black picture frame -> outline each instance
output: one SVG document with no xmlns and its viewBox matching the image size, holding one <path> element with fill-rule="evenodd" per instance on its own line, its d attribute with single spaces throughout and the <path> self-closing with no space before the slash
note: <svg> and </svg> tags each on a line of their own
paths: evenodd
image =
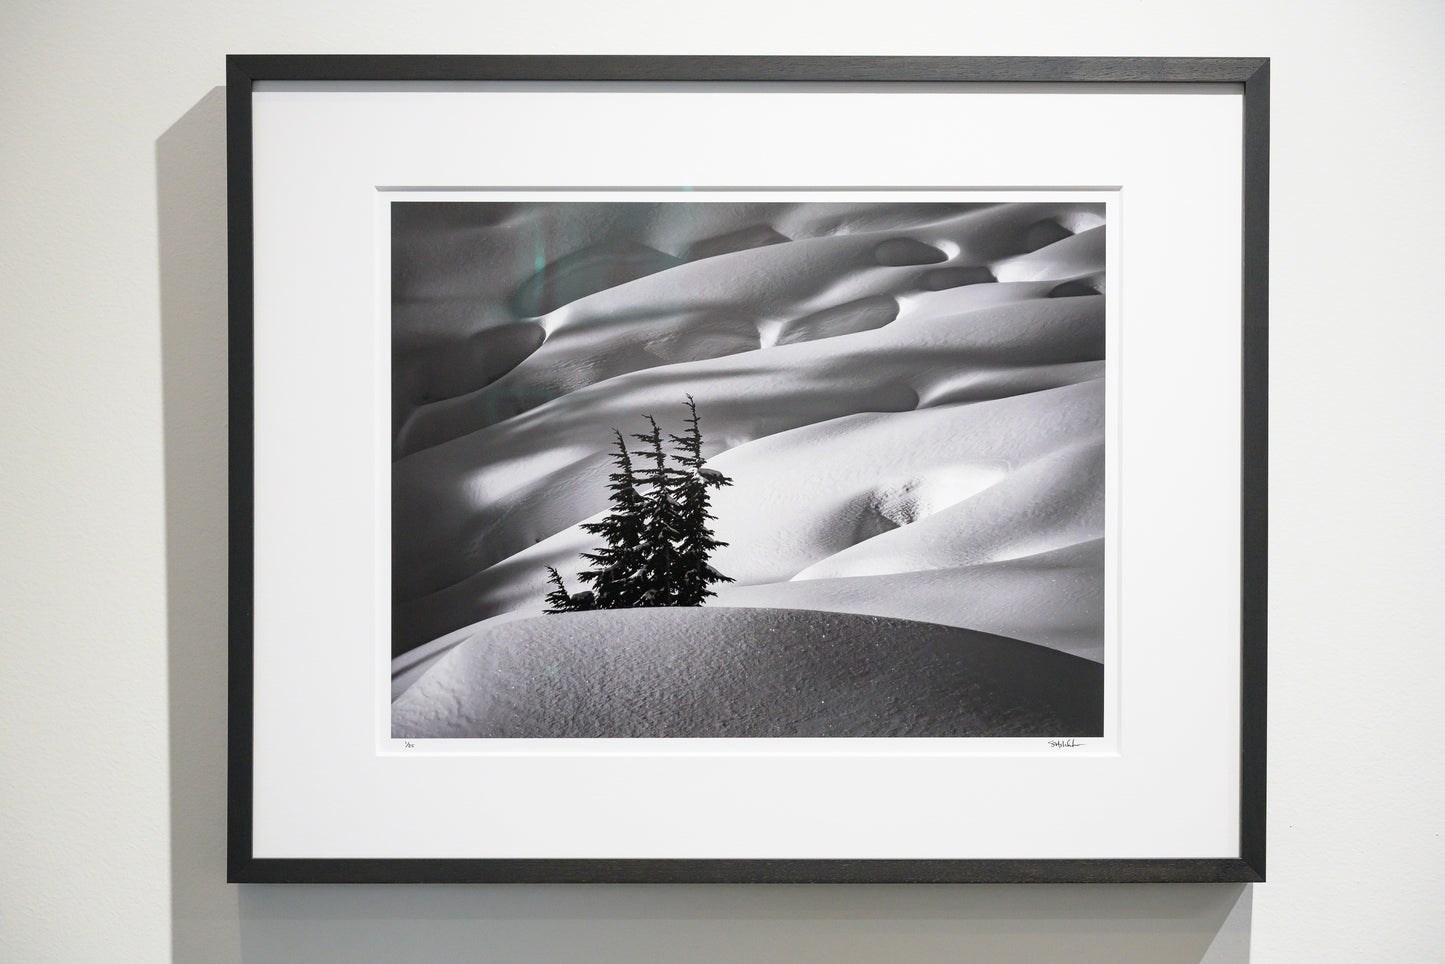
<svg viewBox="0 0 1445 964">
<path fill-rule="evenodd" d="M 1268 353 L 1269 62 L 1268 58 L 967 57 L 371 56 L 235 55 L 227 57 L 230 363 L 229 742 L 229 882 L 752 882 L 756 883 L 1253 882 L 1265 880 Z M 785 85 L 812 82 L 875 84 L 1238 84 L 1243 99 L 1242 250 L 1241 594 L 1238 854 L 1221 858 L 1075 859 L 685 859 L 257 858 L 252 843 L 255 658 L 253 649 L 255 388 L 253 322 L 252 91 L 264 81 L 368 82 L 549 81 L 627 83 L 650 81 Z"/>
</svg>

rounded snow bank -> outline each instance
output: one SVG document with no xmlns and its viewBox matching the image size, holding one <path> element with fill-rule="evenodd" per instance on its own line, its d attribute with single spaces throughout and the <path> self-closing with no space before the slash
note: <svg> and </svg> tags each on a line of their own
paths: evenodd
<svg viewBox="0 0 1445 964">
<path fill-rule="evenodd" d="M 1103 668 L 1087 660 L 1002 636 L 899 619 L 850 614 L 774 609 L 699 608 L 617 610 L 542 616 L 487 626 L 451 651 L 393 704 L 393 737 L 593 738 L 624 737 L 1078 737 L 1102 735 Z"/>
</svg>

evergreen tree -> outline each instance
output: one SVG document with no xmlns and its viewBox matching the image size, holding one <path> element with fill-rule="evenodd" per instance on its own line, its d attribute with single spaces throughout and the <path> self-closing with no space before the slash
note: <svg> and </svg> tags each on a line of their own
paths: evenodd
<svg viewBox="0 0 1445 964">
<path fill-rule="evenodd" d="M 632 436 L 647 446 L 646 450 L 632 453 L 649 460 L 652 464 L 637 471 L 638 480 L 648 488 L 639 549 L 644 560 L 639 584 L 641 591 L 639 606 L 677 606 L 677 590 L 686 567 L 677 545 L 683 537 L 680 504 L 677 497 L 677 486 L 682 473 L 667 464 L 667 456 L 662 447 L 662 433 L 654 418 L 646 415 L 652 431 Z"/>
<path fill-rule="evenodd" d="M 645 519 L 649 503 L 638 490 L 638 480 L 623 435 L 615 429 L 616 450 L 613 454 L 614 470 L 609 476 L 609 513 L 600 521 L 581 525 L 583 531 L 603 537 L 604 546 L 596 551 L 581 554 L 592 566 L 579 577 L 591 585 L 595 608 L 603 609 L 632 607 L 646 604 L 642 598 L 646 590 L 642 578 L 647 561 L 643 551 Z"/>
<path fill-rule="evenodd" d="M 544 611 L 549 614 L 578 611 L 586 609 L 596 608 L 591 602 L 591 593 L 585 593 L 574 596 L 568 593 L 560 575 L 556 569 L 548 566 L 549 580 L 555 587 L 545 596 L 549 607 Z"/>
<path fill-rule="evenodd" d="M 678 501 L 681 538 L 677 545 L 681 564 L 675 590 L 675 606 L 697 606 L 716 594 L 710 587 L 717 583 L 734 581 L 711 568 L 711 554 L 728 543 L 716 539 L 708 522 L 717 519 L 710 511 L 710 489 L 733 485 L 732 480 L 718 471 L 707 467 L 701 451 L 703 442 L 695 399 L 687 394 L 689 416 L 686 420 L 688 428 L 684 435 L 669 435 L 670 440 L 684 453 L 671 457 L 683 467 L 673 487 Z"/>
<path fill-rule="evenodd" d="M 579 577 L 592 588 L 570 595 L 556 569 L 547 567 L 553 589 L 547 593 L 548 613 L 639 607 L 696 606 L 715 595 L 713 584 L 733 581 L 710 567 L 711 555 L 726 543 L 716 539 L 708 523 L 716 518 L 710 511 L 710 489 L 732 485 L 732 480 L 704 463 L 700 422 L 694 398 L 689 394 L 686 434 L 666 436 L 681 454 L 664 452 L 664 436 L 653 416 L 647 416 L 651 431 L 631 436 L 645 445 L 645 449 L 629 451 L 624 436 L 614 428 L 616 450 L 612 455 L 614 470 L 609 476 L 609 512 L 601 520 L 581 525 L 585 532 L 602 537 L 603 545 L 595 551 L 581 554 L 590 565 Z M 633 455 L 645 461 L 641 467 L 634 466 Z"/>
</svg>

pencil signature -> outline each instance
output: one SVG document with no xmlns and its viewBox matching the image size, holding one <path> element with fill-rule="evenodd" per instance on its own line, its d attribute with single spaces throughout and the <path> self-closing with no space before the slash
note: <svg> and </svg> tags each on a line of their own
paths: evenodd
<svg viewBox="0 0 1445 964">
<path fill-rule="evenodd" d="M 1051 747 L 1058 748 L 1066 748 L 1081 747 L 1085 745 L 1071 738 L 1064 740 L 1049 740 L 1048 742 Z"/>
</svg>

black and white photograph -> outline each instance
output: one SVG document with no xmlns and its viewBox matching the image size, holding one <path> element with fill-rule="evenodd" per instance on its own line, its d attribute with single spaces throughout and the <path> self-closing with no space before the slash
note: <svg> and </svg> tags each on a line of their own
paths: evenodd
<svg viewBox="0 0 1445 964">
<path fill-rule="evenodd" d="M 1106 419 L 1105 203 L 1100 197 L 1012 200 L 941 194 L 936 198 L 740 197 L 677 190 L 390 202 L 391 417 L 391 735 L 398 739 L 472 738 L 1019 737 L 1071 740 L 1105 735 Z"/>
</svg>

